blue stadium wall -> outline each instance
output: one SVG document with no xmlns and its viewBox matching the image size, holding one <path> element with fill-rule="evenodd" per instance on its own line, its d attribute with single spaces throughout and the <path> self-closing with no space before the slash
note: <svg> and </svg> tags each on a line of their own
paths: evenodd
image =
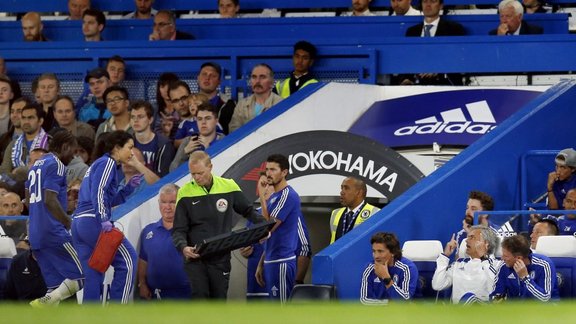
<svg viewBox="0 0 576 324">
<path fill-rule="evenodd" d="M 320 252 L 313 258 L 312 281 L 316 284 L 329 284 L 337 286 L 339 298 L 358 299 L 362 271 L 371 258 L 370 236 L 378 231 L 396 232 L 402 243 L 407 240 L 430 239 L 441 240 L 444 245 L 451 235 L 461 229 L 461 222 L 464 215 L 468 192 L 472 190 L 481 190 L 489 193 L 494 197 L 496 210 L 507 210 L 520 208 L 519 190 L 520 158 L 525 152 L 535 149 L 559 150 L 568 147 L 574 147 L 576 137 L 574 131 L 576 120 L 574 105 L 576 101 L 576 83 L 572 81 L 564 81 L 541 95 L 495 129 L 477 141 L 441 168 L 415 185 L 373 217 L 366 221 L 363 225 Z M 550 160 L 550 170 L 541 170 L 548 173 L 554 166 Z"/>
</svg>

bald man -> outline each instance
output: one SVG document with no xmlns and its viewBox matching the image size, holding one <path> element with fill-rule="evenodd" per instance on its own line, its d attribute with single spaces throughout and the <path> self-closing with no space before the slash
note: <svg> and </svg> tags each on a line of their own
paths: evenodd
<svg viewBox="0 0 576 324">
<path fill-rule="evenodd" d="M 46 37 L 42 34 L 43 28 L 43 24 L 42 24 L 40 15 L 36 12 L 28 12 L 21 18 L 22 29 L 25 41 L 47 41 Z"/>
<path fill-rule="evenodd" d="M 8 216 L 18 216 L 22 215 L 24 208 L 21 197 L 17 194 L 13 192 L 8 192 L 1 197 L 0 209 L 3 215 Z M 0 226 L 3 230 L 5 234 L 13 239 L 16 245 L 26 236 L 26 220 L 0 220 Z"/>
</svg>

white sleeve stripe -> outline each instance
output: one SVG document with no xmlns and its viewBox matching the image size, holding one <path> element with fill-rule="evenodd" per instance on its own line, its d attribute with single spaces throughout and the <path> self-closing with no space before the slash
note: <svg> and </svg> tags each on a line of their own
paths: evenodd
<svg viewBox="0 0 576 324">
<path fill-rule="evenodd" d="M 105 186 L 113 171 L 115 162 L 113 159 L 109 158 L 107 161 L 97 190 L 97 202 L 98 210 L 101 216 L 101 221 L 105 221 L 109 220 L 104 202 L 104 192 Z"/>
<path fill-rule="evenodd" d="M 538 299 L 544 301 L 548 301 L 551 297 L 551 282 L 552 280 L 550 264 L 543 260 L 533 256 L 532 260 L 533 264 L 541 267 L 544 271 L 544 286 L 543 288 L 545 292 L 543 293 L 536 288 L 534 286 L 533 280 L 528 281 L 526 284 L 527 289 Z"/>
<path fill-rule="evenodd" d="M 307 256 L 310 249 L 310 246 L 305 234 L 303 225 L 302 224 L 300 216 L 298 219 L 297 227 L 298 231 L 298 235 L 301 247 L 299 254 L 301 256 Z"/>
<path fill-rule="evenodd" d="M 363 273 L 361 287 L 360 296 L 360 300 L 362 304 L 367 305 L 377 305 L 386 304 L 389 302 L 386 300 L 381 300 L 369 298 L 367 297 L 368 285 L 368 279 L 370 274 L 373 270 L 374 268 L 374 264 L 370 264 L 364 271 Z"/>
<path fill-rule="evenodd" d="M 401 282 L 401 287 L 397 286 L 396 283 L 393 283 L 393 287 L 398 293 L 403 298 L 407 300 L 410 299 L 409 285 L 410 281 L 410 273 L 408 265 L 400 261 L 396 261 L 394 265 L 396 267 L 400 269 L 403 273 L 404 274 L 402 284 Z"/>
<path fill-rule="evenodd" d="M 286 187 L 286 188 L 282 190 L 281 196 L 279 201 L 275 208 L 274 209 L 270 214 L 270 216 L 276 218 L 280 211 L 284 206 L 284 205 L 287 200 L 289 191 L 289 187 Z"/>
</svg>

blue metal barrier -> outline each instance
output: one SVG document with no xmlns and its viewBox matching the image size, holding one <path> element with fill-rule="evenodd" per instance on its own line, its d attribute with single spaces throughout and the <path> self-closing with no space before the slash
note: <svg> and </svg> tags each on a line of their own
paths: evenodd
<svg viewBox="0 0 576 324">
<path fill-rule="evenodd" d="M 521 205 L 525 208 L 546 209 L 546 201 L 542 202 L 542 197 L 546 198 L 547 196 L 546 185 L 549 172 L 553 171 L 554 158 L 558 152 L 558 150 L 531 150 L 522 155 L 520 162 L 520 168 L 521 176 L 520 181 Z M 539 210 L 538 212 L 543 212 Z"/>
</svg>

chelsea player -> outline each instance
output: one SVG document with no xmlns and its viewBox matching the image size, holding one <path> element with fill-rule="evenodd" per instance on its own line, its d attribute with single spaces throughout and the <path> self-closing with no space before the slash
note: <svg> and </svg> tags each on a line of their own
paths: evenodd
<svg viewBox="0 0 576 324">
<path fill-rule="evenodd" d="M 66 165 L 72 160 L 77 143 L 75 137 L 69 132 L 64 130 L 55 134 L 49 145 L 49 152 L 35 161 L 28 174 L 28 178 L 26 182 L 26 200 L 29 204 L 29 240 L 34 255 L 38 262 L 49 292 L 43 297 L 33 300 L 30 304 L 35 307 L 40 307 L 48 305 L 56 305 L 61 301 L 73 295 L 83 287 L 84 276 L 77 253 L 72 244 L 72 239 L 69 231 L 72 222 L 66 213 L 67 199 Z"/>
</svg>

